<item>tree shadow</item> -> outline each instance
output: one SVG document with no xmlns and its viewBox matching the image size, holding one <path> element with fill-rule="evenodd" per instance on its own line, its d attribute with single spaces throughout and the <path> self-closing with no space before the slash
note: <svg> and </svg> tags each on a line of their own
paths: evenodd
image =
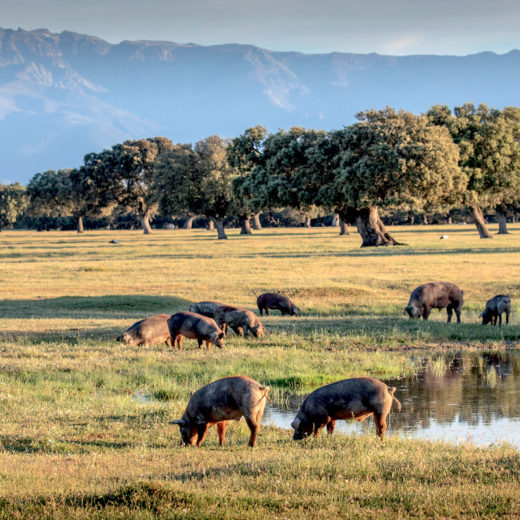
<svg viewBox="0 0 520 520">
<path fill-rule="evenodd" d="M 61 439 L 56 443 L 49 444 L 46 439 L 40 439 L 28 437 L 22 437 L 14 435 L 2 435 L 0 438 L 0 445 L 4 451 L 18 453 L 32 454 L 43 453 L 57 453 L 78 452 L 77 448 L 102 448 L 111 450 L 124 449 L 134 445 L 130 442 L 123 441 L 121 442 L 109 441 L 98 439 L 89 441 L 85 440 L 79 440 Z"/>
<path fill-rule="evenodd" d="M 55 298 L 15 300 L 0 300 L 0 317 L 5 318 L 23 318 L 27 319 L 36 318 L 66 318 L 87 319 L 91 318 L 110 319 L 141 319 L 147 316 L 161 313 L 172 314 L 181 310 L 186 310 L 192 302 L 186 299 L 173 296 L 126 295 L 106 295 L 102 296 L 85 297 L 77 296 L 66 296 Z"/>
<path fill-rule="evenodd" d="M 414 340 L 421 342 L 428 341 L 450 340 L 456 342 L 477 341 L 518 341 L 520 337 L 520 325 L 509 325 L 500 327 L 488 327 L 482 326 L 480 321 L 470 322 L 464 322 L 464 314 L 462 318 L 462 323 L 446 323 L 446 313 L 443 309 L 440 313 L 442 321 L 435 319 L 425 321 L 421 320 L 412 320 L 406 317 L 398 316 L 338 316 L 328 317 L 302 316 L 298 318 L 279 318 L 270 322 L 268 328 L 270 334 L 285 333 L 312 336 L 318 334 L 345 336 L 348 343 L 348 337 L 366 336 L 370 338 L 371 348 L 377 348 L 381 344 L 390 345 L 394 342 L 396 347 L 404 346 L 408 347 L 413 346 Z"/>
</svg>

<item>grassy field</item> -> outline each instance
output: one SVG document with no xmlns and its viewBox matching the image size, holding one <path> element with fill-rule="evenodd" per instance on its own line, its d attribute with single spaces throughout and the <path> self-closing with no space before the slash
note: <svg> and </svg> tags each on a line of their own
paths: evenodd
<svg viewBox="0 0 520 520">
<path fill-rule="evenodd" d="M 340 237 L 333 229 L 267 229 L 245 238 L 232 231 L 228 241 L 218 241 L 207 231 L 159 231 L 148 237 L 139 232 L 109 231 L 78 234 L 65 232 L 0 232 L 0 518 L 319 518 L 330 515 L 343 518 L 518 518 L 520 514 L 520 453 L 512 447 L 478 448 L 468 444 L 457 446 L 391 437 L 381 443 L 373 436 L 348 437 L 343 435 L 294 443 L 290 432 L 272 427 L 262 429 L 257 451 L 246 448 L 247 429 L 243 421 L 229 426 L 229 445 L 220 448 L 213 430 L 200 450 L 179 447 L 179 431 L 167 422 L 180 416 L 191 393 L 204 384 L 224 375 L 245 374 L 271 386 L 275 400 L 286 391 L 307 391 L 327 382 L 365 373 L 382 379 L 409 376 L 442 353 L 473 349 L 518 348 L 520 333 L 520 225 L 511 225 L 512 234 L 481 241 L 472 226 L 404 227 L 392 230 L 407 246 L 371 250 L 359 249 L 359 236 Z M 190 340 L 183 352 L 173 352 L 164 345 L 143 348 L 123 347 L 113 339 L 139 318 L 186 309 L 194 301 L 209 299 L 255 308 L 255 294 L 279 290 L 289 295 L 302 310 L 301 318 L 273 316 L 264 320 L 268 335 L 259 340 L 230 337 L 224 350 L 199 351 Z M 466 291 L 462 325 L 445 324 L 446 312 L 432 313 L 429 323 L 409 320 L 402 314 L 412 288 L 431 280 L 450 280 Z M 513 325 L 501 328 L 481 327 L 478 317 L 486 300 L 499 292 L 509 294 L 513 301 Z M 121 244 L 108 244 L 115 237 Z"/>
</svg>

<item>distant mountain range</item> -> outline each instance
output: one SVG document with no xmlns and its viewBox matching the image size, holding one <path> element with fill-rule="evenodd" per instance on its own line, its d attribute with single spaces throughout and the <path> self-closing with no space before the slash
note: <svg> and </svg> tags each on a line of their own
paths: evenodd
<svg viewBox="0 0 520 520">
<path fill-rule="evenodd" d="M 437 102 L 453 106 L 469 101 L 499 107 L 520 104 L 520 51 L 515 50 L 503 55 L 487 52 L 462 57 L 425 55 L 398 57 L 369 54 L 332 53 L 311 55 L 294 52 L 275 52 L 247 45 L 234 44 L 211 46 L 148 41 L 127 41 L 114 45 L 98 38 L 66 31 L 56 34 L 44 29 L 31 31 L 0 29 L 0 127 L 1 131 L 0 182 L 27 181 L 35 172 L 81 165 L 84 154 L 106 148 L 124 140 L 159 135 L 169 137 L 175 142 L 191 142 L 209 135 L 236 136 L 250 126 L 262 124 L 272 131 L 293 126 L 329 129 L 352 123 L 359 110 L 391 106 L 421 113 Z"/>
</svg>

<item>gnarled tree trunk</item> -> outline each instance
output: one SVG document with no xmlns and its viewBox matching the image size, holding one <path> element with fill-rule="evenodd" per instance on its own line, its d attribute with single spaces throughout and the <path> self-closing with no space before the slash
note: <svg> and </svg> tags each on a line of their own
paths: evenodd
<svg viewBox="0 0 520 520">
<path fill-rule="evenodd" d="M 509 232 L 507 228 L 507 218 L 506 213 L 501 210 L 497 210 L 497 214 L 499 226 L 499 229 L 497 234 L 509 234 Z"/>
<path fill-rule="evenodd" d="M 152 230 L 149 221 L 150 215 L 150 211 L 149 213 L 148 211 L 144 213 L 141 218 L 141 222 L 144 234 L 151 234 Z"/>
<path fill-rule="evenodd" d="M 184 224 L 184 229 L 191 230 L 193 225 L 194 220 L 198 217 L 196 216 L 189 216 Z"/>
<path fill-rule="evenodd" d="M 83 218 L 82 216 L 79 216 L 77 222 L 77 233 L 82 234 L 80 233 L 84 233 Z"/>
<path fill-rule="evenodd" d="M 307 215 L 305 216 L 304 227 L 309 228 L 311 227 L 311 219 L 309 215 Z"/>
<path fill-rule="evenodd" d="M 339 223 L 340 231 L 339 235 L 349 235 L 348 225 L 346 223 L 342 218 L 339 218 Z"/>
<path fill-rule="evenodd" d="M 331 227 L 338 227 L 339 225 L 339 216 L 338 214 L 334 214 L 333 219 L 331 225 Z"/>
<path fill-rule="evenodd" d="M 479 206 L 474 206 L 471 208 L 475 224 L 479 233 L 481 239 L 488 238 L 493 238 L 487 227 L 483 214 Z"/>
<path fill-rule="evenodd" d="M 212 216 L 211 221 L 213 223 L 217 230 L 218 238 L 220 240 L 224 239 L 228 239 L 228 238 L 225 232 L 224 223 L 224 219 L 220 219 L 214 218 Z"/>
<path fill-rule="evenodd" d="M 208 219 L 207 226 L 207 230 L 212 231 L 216 228 L 215 227 L 214 223 L 212 219 Z"/>
<path fill-rule="evenodd" d="M 362 238 L 362 243 L 361 247 L 372 247 L 394 245 L 400 245 L 389 232 L 381 220 L 376 205 L 368 208 L 363 208 L 359 210 L 355 211 L 356 219 L 355 219 L 357 228 Z"/>
<path fill-rule="evenodd" d="M 256 213 L 253 217 L 252 224 L 253 229 L 256 230 L 261 230 L 262 228 L 262 226 L 260 220 L 260 213 Z"/>
<path fill-rule="evenodd" d="M 251 235 L 252 231 L 250 223 L 250 217 L 245 216 L 241 216 L 240 219 L 240 223 L 241 229 L 240 234 L 242 235 L 246 234 L 247 235 Z"/>
</svg>

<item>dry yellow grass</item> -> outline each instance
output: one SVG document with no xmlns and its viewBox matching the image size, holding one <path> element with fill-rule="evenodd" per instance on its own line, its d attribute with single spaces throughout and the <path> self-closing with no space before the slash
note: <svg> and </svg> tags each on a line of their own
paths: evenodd
<svg viewBox="0 0 520 520">
<path fill-rule="evenodd" d="M 290 432 L 267 427 L 261 433 L 259 450 L 246 449 L 247 430 L 243 422 L 229 427 L 229 447 L 218 448 L 213 430 L 202 450 L 180 449 L 178 431 L 167 423 L 181 413 L 191 392 L 210 380 L 233 373 L 246 373 L 276 388 L 308 388 L 360 372 L 384 378 L 413 373 L 433 350 L 517 347 L 520 334 L 517 316 L 520 293 L 520 226 L 512 225 L 513 234 L 483 241 L 470 226 L 404 227 L 394 231 L 407 246 L 369 250 L 359 249 L 359 236 L 339 237 L 335 229 L 268 229 L 245 238 L 232 231 L 228 241 L 218 241 L 207 231 L 158 231 L 149 236 L 127 231 L 100 231 L 79 236 L 74 233 L 0 232 L 0 518 L 320 518 L 327 516 L 350 518 L 516 518 L 520 516 L 519 451 L 507 446 L 490 449 L 390 438 L 381 445 L 374 436 L 342 437 L 293 443 Z M 188 341 L 186 350 L 177 354 L 161 345 L 143 349 L 115 344 L 114 336 L 143 316 L 186 309 L 193 300 L 212 299 L 255 308 L 255 293 L 277 289 L 290 295 L 303 311 L 301 319 L 273 316 L 264 320 L 269 334 L 260 340 L 231 338 L 223 351 L 200 352 Z M 430 280 L 451 280 L 466 291 L 462 325 L 445 325 L 445 313 L 433 314 L 431 323 L 410 321 L 401 314 L 413 287 Z M 479 326 L 477 318 L 486 299 L 498 293 L 508 293 L 513 301 L 513 325 L 502 329 Z M 114 237 L 122 243 L 109 245 Z"/>
</svg>

